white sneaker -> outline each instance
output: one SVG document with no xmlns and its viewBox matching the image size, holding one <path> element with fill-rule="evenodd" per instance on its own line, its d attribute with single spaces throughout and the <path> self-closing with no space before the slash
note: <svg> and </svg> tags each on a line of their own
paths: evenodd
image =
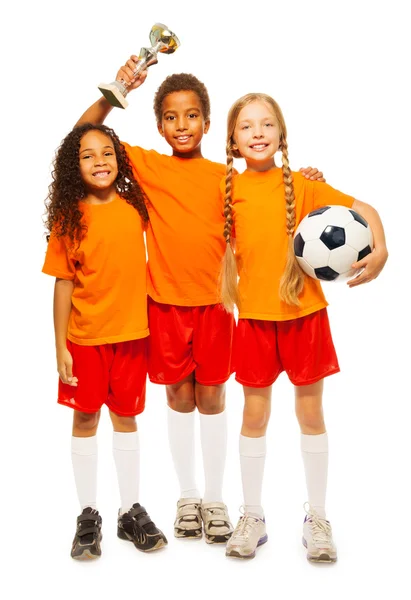
<svg viewBox="0 0 411 600">
<path fill-rule="evenodd" d="M 332 537 L 332 529 L 330 523 L 326 519 L 322 518 L 312 509 L 308 503 L 304 503 L 304 508 L 307 514 L 303 526 L 303 543 L 307 550 L 307 560 L 314 562 L 336 562 L 337 558 L 337 552 Z"/>
<path fill-rule="evenodd" d="M 230 521 L 227 506 L 221 502 L 212 502 L 204 503 L 201 504 L 201 514 L 204 526 L 204 533 L 206 542 L 210 544 L 213 543 L 226 543 L 233 533 L 233 527 Z"/>
<path fill-rule="evenodd" d="M 201 499 L 195 498 L 181 498 L 177 504 L 177 509 L 176 518 L 174 524 L 174 533 L 175 537 L 180 538 L 197 539 L 202 537 L 202 522 L 200 509 Z"/>
<path fill-rule="evenodd" d="M 266 527 L 265 520 L 258 517 L 258 516 L 245 513 L 239 520 L 237 525 L 232 535 L 227 544 L 226 551 L 226 556 L 241 558 L 254 558 L 257 547 L 267 542 L 268 537 L 266 531 Z"/>
</svg>

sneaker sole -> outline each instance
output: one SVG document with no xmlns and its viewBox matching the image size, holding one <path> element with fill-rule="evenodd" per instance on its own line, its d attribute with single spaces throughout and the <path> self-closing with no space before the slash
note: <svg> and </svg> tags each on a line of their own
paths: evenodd
<svg viewBox="0 0 411 600">
<path fill-rule="evenodd" d="M 98 553 L 95 553 L 91 552 L 90 547 L 86 547 L 81 554 L 79 554 L 75 555 L 71 554 L 71 558 L 75 560 L 90 560 L 99 558 L 101 555 L 101 548 Z M 100 546 L 102 539 L 102 537 L 103 537 L 101 533 L 98 542 Z"/>
<path fill-rule="evenodd" d="M 174 532 L 174 537 L 178 538 L 179 539 L 201 539 L 202 537 L 202 531 L 201 529 L 191 530 L 179 530 L 175 529 Z"/>
<path fill-rule="evenodd" d="M 251 554 L 247 555 L 243 555 L 236 551 L 226 552 L 226 556 L 229 557 L 244 559 L 251 559 L 255 557 L 256 553 L 255 549 Z M 266 543 L 268 540 L 268 536 L 267 534 L 258 540 L 257 548 L 262 545 Z"/>
<path fill-rule="evenodd" d="M 307 549 L 307 560 L 310 562 L 321 563 L 333 563 L 337 562 L 337 556 L 333 557 L 326 553 L 325 552 L 321 554 L 317 557 L 317 556 L 310 555 Z M 302 542 L 304 546 L 306 549 L 308 548 L 305 538 L 302 538 Z"/>
<path fill-rule="evenodd" d="M 209 535 L 205 534 L 205 539 L 206 543 L 211 544 L 225 544 L 229 540 L 232 535 L 233 532 L 230 532 L 229 534 L 217 536 Z"/>
<path fill-rule="evenodd" d="M 82 554 L 71 556 L 74 560 L 87 560 L 100 558 L 101 554 L 95 554 L 91 553 L 89 549 L 85 549 L 82 553 Z"/>
<path fill-rule="evenodd" d="M 143 548 L 138 546 L 132 538 L 127 535 L 127 533 L 120 529 L 119 529 L 117 533 L 118 538 L 123 539 L 121 540 L 132 542 L 136 548 L 140 551 L 145 552 L 149 552 L 153 551 L 158 550 L 164 547 L 168 544 L 167 540 L 160 538 L 159 539 L 153 547 L 149 548 Z"/>
</svg>

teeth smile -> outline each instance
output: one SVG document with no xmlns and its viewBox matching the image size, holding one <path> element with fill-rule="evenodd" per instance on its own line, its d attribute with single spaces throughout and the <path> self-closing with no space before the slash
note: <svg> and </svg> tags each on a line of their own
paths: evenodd
<svg viewBox="0 0 411 600">
<path fill-rule="evenodd" d="M 184 135 L 186 136 L 177 136 L 176 140 L 177 139 L 179 141 L 185 141 L 189 139 L 191 137 L 188 135 Z"/>
<path fill-rule="evenodd" d="M 250 146 L 252 149 L 259 150 L 266 148 L 269 145 L 267 144 L 255 144 Z"/>
<path fill-rule="evenodd" d="M 102 172 L 94 173 L 93 176 L 96 177 L 102 177 L 107 176 L 111 173 L 108 171 L 104 171 L 106 172 Z"/>
</svg>

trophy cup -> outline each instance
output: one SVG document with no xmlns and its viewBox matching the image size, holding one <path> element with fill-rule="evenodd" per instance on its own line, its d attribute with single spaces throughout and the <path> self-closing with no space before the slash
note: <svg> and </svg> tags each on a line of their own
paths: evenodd
<svg viewBox="0 0 411 600">
<path fill-rule="evenodd" d="M 176 49 L 180 46 L 180 42 L 177 36 L 168 29 L 166 25 L 159 23 L 155 23 L 152 28 L 149 36 L 152 47 L 148 48 L 141 48 L 138 59 L 137 65 L 133 75 L 136 76 L 151 65 L 158 63 L 157 56 L 158 52 L 168 54 L 174 53 Z M 98 88 L 111 105 L 120 108 L 125 108 L 129 105 L 125 98 L 128 92 L 128 84 L 123 80 L 112 82 L 108 84 L 100 84 Z"/>
</svg>

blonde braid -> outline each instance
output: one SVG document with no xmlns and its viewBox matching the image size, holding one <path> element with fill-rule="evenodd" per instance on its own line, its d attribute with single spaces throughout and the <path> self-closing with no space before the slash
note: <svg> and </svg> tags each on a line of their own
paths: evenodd
<svg viewBox="0 0 411 600">
<path fill-rule="evenodd" d="M 280 147 L 282 154 L 282 163 L 283 179 L 285 188 L 287 232 L 288 240 L 287 260 L 285 269 L 280 282 L 280 299 L 290 305 L 294 305 L 299 306 L 300 303 L 298 297 L 302 292 L 304 284 L 304 274 L 295 257 L 294 251 L 293 236 L 295 229 L 296 221 L 295 198 L 292 174 L 289 166 L 288 155 L 288 146 L 286 140 L 282 139 Z"/>
<path fill-rule="evenodd" d="M 231 195 L 232 189 L 233 164 L 234 160 L 229 147 L 227 149 L 226 183 L 225 187 L 224 210 L 225 223 L 224 228 L 224 238 L 229 245 L 231 241 L 231 236 L 233 220 L 232 215 Z"/>
<path fill-rule="evenodd" d="M 231 144 L 227 144 L 227 151 L 226 184 L 225 190 L 224 207 L 225 222 L 223 235 L 226 241 L 226 250 L 223 258 L 222 267 L 220 278 L 220 295 L 222 304 L 228 312 L 233 312 L 235 303 L 238 307 L 239 300 L 238 295 L 238 274 L 236 260 L 232 245 L 231 235 L 233 223 L 232 208 L 232 188 L 233 166 L 234 161 L 231 149 Z"/>
</svg>

